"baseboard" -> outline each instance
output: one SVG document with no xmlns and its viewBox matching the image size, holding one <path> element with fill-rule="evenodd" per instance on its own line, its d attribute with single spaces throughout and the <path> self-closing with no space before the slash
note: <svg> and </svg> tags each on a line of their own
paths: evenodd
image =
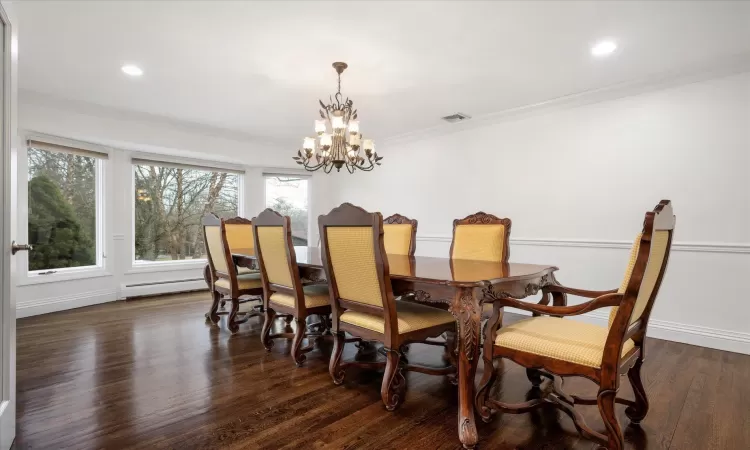
<svg viewBox="0 0 750 450">
<path fill-rule="evenodd" d="M 738 353 L 745 354 L 750 354 L 750 333 L 732 331 L 660 320 L 650 319 L 647 336 L 654 338 Z M 572 319 L 603 326 L 608 326 L 608 312 L 601 311 L 594 312 L 572 317 Z M 506 312 L 522 315 L 532 315 L 529 312 L 513 308 L 506 308 Z"/>
<path fill-rule="evenodd" d="M 91 291 L 72 295 L 40 299 L 26 302 L 19 300 L 17 304 L 16 313 L 16 318 L 21 318 L 50 313 L 60 311 L 88 306 L 114 301 L 116 300 L 117 292 L 113 289 Z"/>
<path fill-rule="evenodd" d="M 128 298 L 159 295 L 164 294 L 194 291 L 207 289 L 206 282 L 202 279 L 179 280 L 181 281 L 139 284 L 129 285 L 122 284 L 120 290 L 121 297 Z"/>
</svg>

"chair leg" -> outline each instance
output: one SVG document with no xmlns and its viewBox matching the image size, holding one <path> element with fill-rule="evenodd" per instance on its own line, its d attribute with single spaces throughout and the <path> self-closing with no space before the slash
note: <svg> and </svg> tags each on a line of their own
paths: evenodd
<svg viewBox="0 0 750 450">
<path fill-rule="evenodd" d="M 388 411 L 393 411 L 398 408 L 404 399 L 406 383 L 400 364 L 401 356 L 400 352 L 390 349 L 386 349 L 386 366 L 381 388 L 381 397 L 385 406 Z"/>
<path fill-rule="evenodd" d="M 638 425 L 645 417 L 649 409 L 649 404 L 641 376 L 641 372 L 643 361 L 642 357 L 639 357 L 633 367 L 628 370 L 628 377 L 634 393 L 635 401 L 635 406 L 628 406 L 625 411 L 632 424 Z"/>
<path fill-rule="evenodd" d="M 274 321 L 276 314 L 275 310 L 269 307 L 265 309 L 264 316 L 264 322 L 261 333 L 261 341 L 264 348 L 269 352 L 273 346 L 273 340 L 270 339 L 270 334 Z"/>
<path fill-rule="evenodd" d="M 526 373 L 527 377 L 534 387 L 538 387 L 537 388 L 541 385 L 542 381 L 542 377 L 539 371 L 535 369 L 526 368 Z"/>
<path fill-rule="evenodd" d="M 475 396 L 475 403 L 478 414 L 484 422 L 489 422 L 492 416 L 492 409 L 485 405 L 490 397 L 491 389 L 497 379 L 497 372 L 492 359 L 484 359 L 483 376 L 480 382 L 479 387 Z"/>
<path fill-rule="evenodd" d="M 345 369 L 341 367 L 341 359 L 345 344 L 345 337 L 343 332 L 334 332 L 333 335 L 334 341 L 334 345 L 329 363 L 329 372 L 333 380 L 334 384 L 339 385 L 343 383 L 345 375 Z"/>
<path fill-rule="evenodd" d="M 228 327 L 233 335 L 239 331 L 239 326 L 236 322 L 236 317 L 239 311 L 239 298 L 231 298 L 232 306 L 231 311 L 229 316 L 227 322 Z"/>
<path fill-rule="evenodd" d="M 446 332 L 446 341 L 444 351 L 442 356 L 444 360 L 449 362 L 453 366 L 457 368 L 458 367 L 457 352 L 457 341 L 455 332 Z M 447 376 L 452 385 L 457 385 L 458 383 L 457 374 L 452 374 Z"/>
<path fill-rule="evenodd" d="M 222 298 L 220 302 L 219 308 L 222 310 L 224 310 L 225 309 L 226 299 Z"/>
<path fill-rule="evenodd" d="M 604 423 L 607 430 L 607 435 L 608 439 L 607 450 L 624 450 L 624 438 L 615 411 L 615 403 L 617 391 L 612 389 L 601 389 L 598 394 L 597 399 L 597 404 Z"/>
<path fill-rule="evenodd" d="M 293 339 L 291 351 L 292 356 L 297 367 L 301 367 L 306 358 L 305 354 L 300 351 L 302 347 L 302 343 L 304 339 L 306 330 L 306 322 L 305 318 L 295 318 L 296 326 L 295 334 Z"/>
<path fill-rule="evenodd" d="M 218 323 L 220 319 L 219 315 L 217 314 L 220 298 L 221 300 L 221 293 L 214 291 L 212 293 L 212 304 L 210 310 L 205 315 L 206 320 L 214 324 Z"/>
</svg>

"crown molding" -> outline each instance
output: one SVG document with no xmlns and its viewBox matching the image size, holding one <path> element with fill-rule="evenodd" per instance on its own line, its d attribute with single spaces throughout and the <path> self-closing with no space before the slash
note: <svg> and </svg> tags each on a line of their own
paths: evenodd
<svg viewBox="0 0 750 450">
<path fill-rule="evenodd" d="M 171 127 L 183 132 L 198 134 L 211 137 L 216 137 L 241 142 L 246 142 L 261 145 L 279 147 L 287 147 L 291 144 L 288 140 L 256 135 L 236 130 L 218 127 L 201 123 L 177 119 L 160 115 L 117 108 L 79 100 L 70 99 L 42 92 L 26 89 L 18 89 L 19 103 L 51 108 L 80 113 L 86 115 L 109 118 L 115 120 L 132 121 Z"/>
<path fill-rule="evenodd" d="M 750 52 L 719 60 L 715 60 L 679 70 L 664 72 L 601 88 L 583 91 L 532 104 L 524 105 L 474 117 L 468 121 L 451 124 L 443 124 L 381 139 L 381 145 L 402 144 L 429 138 L 452 134 L 505 122 L 549 113 L 638 95 L 688 84 L 750 72 Z"/>
</svg>

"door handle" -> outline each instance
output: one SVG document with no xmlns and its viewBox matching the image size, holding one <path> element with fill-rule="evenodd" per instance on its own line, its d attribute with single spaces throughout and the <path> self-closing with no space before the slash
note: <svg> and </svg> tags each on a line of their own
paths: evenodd
<svg viewBox="0 0 750 450">
<path fill-rule="evenodd" d="M 26 244 L 16 244 L 15 241 L 12 241 L 11 249 L 12 255 L 14 255 L 19 251 L 32 251 L 33 249 L 32 245 Z"/>
</svg>

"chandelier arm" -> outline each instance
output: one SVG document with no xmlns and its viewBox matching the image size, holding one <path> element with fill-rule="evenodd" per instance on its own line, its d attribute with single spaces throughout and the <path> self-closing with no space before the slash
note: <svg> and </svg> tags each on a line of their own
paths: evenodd
<svg viewBox="0 0 750 450">
<path fill-rule="evenodd" d="M 309 165 L 306 163 L 303 164 L 303 166 L 306 170 L 310 171 L 314 171 L 317 170 L 325 164 L 324 162 L 313 165 Z"/>
</svg>

